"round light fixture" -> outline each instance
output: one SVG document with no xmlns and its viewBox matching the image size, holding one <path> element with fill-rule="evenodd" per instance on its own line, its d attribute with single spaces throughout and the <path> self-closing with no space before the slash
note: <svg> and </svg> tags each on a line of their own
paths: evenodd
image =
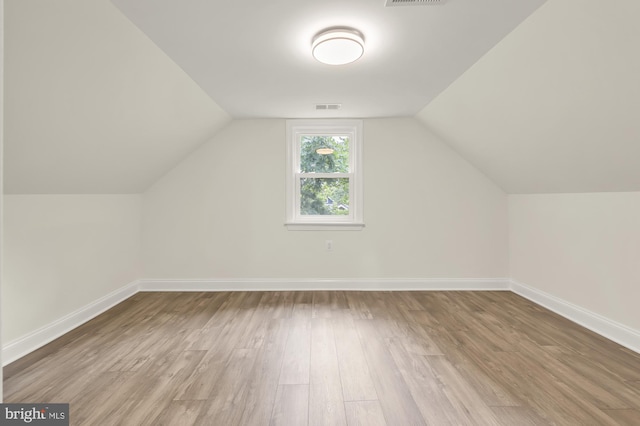
<svg viewBox="0 0 640 426">
<path fill-rule="evenodd" d="M 341 28 L 334 28 L 320 32 L 315 36 L 312 42 L 312 53 L 315 59 L 323 63 L 331 65 L 341 65 L 353 62 L 360 58 L 364 52 L 364 40 L 361 34 L 357 31 L 351 29 Z"/>
</svg>

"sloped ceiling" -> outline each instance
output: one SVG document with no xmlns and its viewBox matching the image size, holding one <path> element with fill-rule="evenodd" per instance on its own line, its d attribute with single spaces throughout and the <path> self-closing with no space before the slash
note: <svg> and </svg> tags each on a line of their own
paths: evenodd
<svg viewBox="0 0 640 426">
<path fill-rule="evenodd" d="M 5 0 L 5 145 L 4 159 L 5 193 L 138 193 L 143 191 L 185 156 L 229 121 L 230 117 L 173 62 L 107 0 Z"/>
<path fill-rule="evenodd" d="M 295 46 L 275 43 L 289 40 L 285 30 L 304 9 L 301 2 L 286 0 L 272 2 L 261 18 L 283 15 L 280 27 L 271 21 L 273 31 L 254 31 L 244 24 L 226 40 L 223 64 L 236 57 L 249 58 L 236 37 L 267 41 L 283 50 L 271 58 L 260 55 L 242 66 L 221 71 L 222 90 L 231 92 L 218 100 L 209 87 L 206 93 L 173 61 L 189 52 L 180 51 L 182 36 L 172 41 L 172 36 L 181 31 L 167 10 L 211 7 L 220 3 L 201 0 L 187 4 L 173 0 L 116 2 L 134 18 L 156 29 L 158 13 L 168 28 L 154 43 L 108 0 L 5 0 L 5 193 L 140 193 L 231 119 L 219 105 L 239 116 L 312 116 L 307 109 L 312 102 L 342 102 L 333 86 L 372 109 L 360 110 L 347 103 L 343 113 L 352 116 L 381 115 L 385 99 L 407 104 L 384 114 L 392 115 L 411 114 L 435 97 L 417 117 L 509 193 L 640 191 L 640 25 L 640 1 L 550 0 L 535 10 L 543 1 L 516 2 L 499 0 L 489 2 L 494 8 L 478 9 L 480 2 L 451 0 L 445 5 L 457 14 L 452 45 L 423 28 L 403 29 L 414 25 L 443 26 L 427 14 L 443 14 L 446 9 L 414 8 L 382 8 L 370 1 L 306 3 L 316 21 L 297 21 L 299 33 Z M 313 32 L 339 17 L 344 24 L 357 26 L 371 18 L 381 33 L 369 32 L 371 55 L 343 70 L 343 81 L 331 75 L 335 70 L 318 68 L 306 50 Z M 253 15 L 259 2 L 249 1 L 242 8 L 233 2 L 216 20 Z M 300 79 L 269 78 L 277 62 L 290 65 L 293 60 Z M 430 60 L 428 71 L 416 76 L 410 62 L 394 63 L 415 55 L 417 64 Z M 272 111 L 260 111 L 251 101 L 252 91 L 271 102 Z M 387 80 L 394 80 L 395 87 L 378 96 L 373 90 Z M 235 76 L 253 79 L 244 87 L 231 79 Z M 303 91 L 306 86 L 320 88 L 323 96 Z M 334 12 L 316 10 L 319 4 L 335 6 Z M 164 51 L 175 51 L 170 59 L 155 43 L 165 43 Z M 297 102 L 301 112 L 289 113 L 287 108 Z M 431 58 L 424 48 L 441 47 Z M 461 57 L 454 49 L 468 43 Z M 411 41 L 401 49 L 398 37 Z M 477 63 L 456 79 L 478 57 Z M 196 72 L 208 73 L 207 65 Z M 446 58 L 446 65 L 433 58 Z M 423 86 L 432 79 L 437 85 Z"/>
<path fill-rule="evenodd" d="M 314 110 L 315 103 L 341 103 L 340 111 L 329 111 L 330 116 L 361 117 L 413 116 L 507 34 L 542 4 L 545 0 L 451 0 L 441 5 L 385 7 L 385 0 L 270 0 L 217 1 L 205 0 L 112 0 L 122 11 L 197 82 L 215 101 L 234 117 L 326 117 L 328 113 Z M 336 26 L 354 27 L 363 33 L 366 47 L 364 56 L 354 63 L 337 67 L 319 63 L 311 56 L 311 42 L 315 34 L 326 28 Z"/>
<path fill-rule="evenodd" d="M 419 113 L 419 118 L 429 127 L 509 193 L 547 193 L 615 191 L 640 191 L 640 24 L 640 3 L 636 0 L 550 0 L 533 14 Z"/>
</svg>

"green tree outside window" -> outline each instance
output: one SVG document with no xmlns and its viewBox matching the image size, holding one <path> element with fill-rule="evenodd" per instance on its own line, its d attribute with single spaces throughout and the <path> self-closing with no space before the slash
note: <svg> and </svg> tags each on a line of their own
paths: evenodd
<svg viewBox="0 0 640 426">
<path fill-rule="evenodd" d="M 300 180 L 301 201 L 300 212 L 304 215 L 349 215 L 349 177 L 315 177 L 308 175 L 315 173 L 349 173 L 349 138 L 344 136 L 322 136 L 315 135 L 301 137 L 300 154 L 300 172 L 308 174 Z M 329 153 L 318 153 L 319 148 L 323 152 L 331 151 Z"/>
</svg>

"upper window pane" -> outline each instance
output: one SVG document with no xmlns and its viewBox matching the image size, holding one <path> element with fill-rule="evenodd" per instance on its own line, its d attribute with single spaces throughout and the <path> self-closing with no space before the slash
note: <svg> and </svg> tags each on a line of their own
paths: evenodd
<svg viewBox="0 0 640 426">
<path fill-rule="evenodd" d="M 349 139 L 347 136 L 303 135 L 300 141 L 300 173 L 349 173 Z"/>
</svg>

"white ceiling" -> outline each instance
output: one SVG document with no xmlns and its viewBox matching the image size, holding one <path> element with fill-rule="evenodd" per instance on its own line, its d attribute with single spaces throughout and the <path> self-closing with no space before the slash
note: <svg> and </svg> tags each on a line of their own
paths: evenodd
<svg viewBox="0 0 640 426">
<path fill-rule="evenodd" d="M 543 193 L 617 191 L 640 191 L 640 24 L 640 2 L 636 0 L 550 0 L 455 82 L 419 114 L 423 122 L 509 193 Z"/>
<path fill-rule="evenodd" d="M 173 62 L 107 0 L 5 0 L 4 187 L 5 193 L 141 193 L 229 121 L 230 117 Z"/>
<path fill-rule="evenodd" d="M 223 108 L 234 117 L 314 117 L 325 116 L 362 117 L 414 115 L 466 70 L 493 46 L 542 4 L 545 0 L 450 0 L 442 5 L 385 7 L 385 0 L 332 0 L 312 1 L 296 0 L 246 1 L 112 0 L 123 12 L 183 69 Z M 365 34 L 366 54 L 356 63 L 337 67 L 320 64 L 310 54 L 311 39 L 318 31 L 335 26 L 350 26 Z M 315 112 L 315 103 L 342 103 L 340 112 Z"/>
<path fill-rule="evenodd" d="M 5 0 L 5 32 L 4 163 L 5 193 L 141 193 L 235 116 L 321 117 L 311 108 L 315 102 L 343 102 L 342 116 L 417 115 L 427 126 L 509 193 L 640 191 L 640 17 L 640 3 L 636 0 L 550 0 L 531 14 L 543 1 L 492 1 L 450 0 L 443 6 L 383 8 L 384 0 L 235 2 L 147 0 L 113 0 L 153 38 L 153 42 L 108 0 Z M 352 65 L 335 68 L 315 63 L 307 50 L 314 32 L 335 24 L 354 25 L 366 34 L 368 49 L 366 56 Z M 223 42 L 213 42 L 219 32 Z"/>
</svg>

